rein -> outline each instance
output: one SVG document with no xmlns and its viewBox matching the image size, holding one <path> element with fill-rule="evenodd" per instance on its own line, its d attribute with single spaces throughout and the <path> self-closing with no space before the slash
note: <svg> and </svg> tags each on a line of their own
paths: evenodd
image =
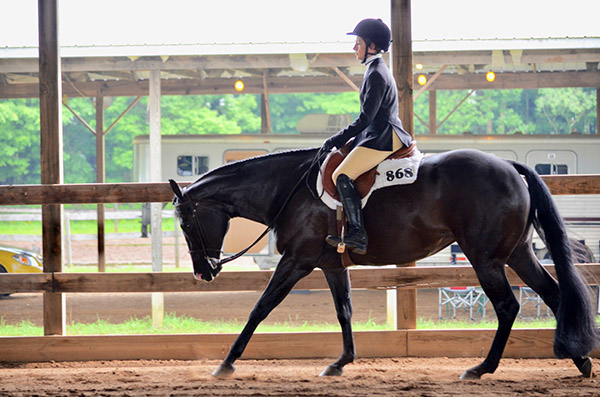
<svg viewBox="0 0 600 397">
<path fill-rule="evenodd" d="M 219 272 L 224 264 L 234 260 L 242 256 L 258 243 L 261 239 L 269 233 L 272 229 L 271 227 L 267 227 L 253 243 L 247 247 L 235 254 L 218 260 L 209 256 L 204 239 L 203 231 L 199 220 L 196 214 L 196 209 L 194 208 L 193 212 L 194 224 L 198 233 L 201 246 L 201 251 L 204 256 L 204 258 L 209 264 L 212 271 Z M 317 154 L 313 159 L 309 167 L 301 176 L 292 189 L 281 207 L 271 222 L 274 223 L 280 216 L 293 196 L 296 190 L 302 181 L 308 178 L 308 174 L 316 164 L 318 164 L 322 157 L 328 153 L 319 150 Z M 193 253 L 200 250 L 189 250 L 188 253 Z M 191 201 L 184 204 L 192 204 Z M 197 203 L 193 205 L 197 208 Z"/>
</svg>

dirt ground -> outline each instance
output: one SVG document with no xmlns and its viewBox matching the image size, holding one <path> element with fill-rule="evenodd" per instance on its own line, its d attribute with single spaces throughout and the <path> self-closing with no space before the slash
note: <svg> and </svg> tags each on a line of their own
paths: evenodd
<svg viewBox="0 0 600 397">
<path fill-rule="evenodd" d="M 114 361 L 92 362 L 0 363 L 0 396 L 166 396 L 220 396 L 230 395 L 253 396 L 271 395 L 302 396 L 401 395 L 416 396 L 489 395 L 600 396 L 598 378 L 584 379 L 570 362 L 563 360 L 504 359 L 495 374 L 486 376 L 480 381 L 459 381 L 458 377 L 466 369 L 480 362 L 480 358 L 440 358 L 360 359 L 347 366 L 343 377 L 322 378 L 317 375 L 330 363 L 327 359 L 309 360 L 238 360 L 235 374 L 226 380 L 216 379 L 210 375 L 219 362 L 215 360 L 176 361 Z M 150 294 L 67 294 L 67 321 L 92 322 L 100 318 L 116 323 L 134 317 L 150 316 Z M 260 294 L 252 292 L 222 293 L 165 293 L 165 311 L 205 319 L 245 319 Z M 337 322 L 330 293 L 326 291 L 292 293 L 268 318 L 266 322 Z M 42 294 L 13 294 L 0 301 L 0 315 L 5 323 L 16 323 L 26 318 L 36 324 L 42 324 Z M 354 320 L 386 322 L 386 299 L 384 291 L 353 291 Z M 418 290 L 418 312 L 420 317 L 438 319 L 438 290 Z M 146 252 L 146 244 L 118 248 L 109 241 L 108 263 L 118 259 L 118 255 L 130 257 L 137 250 Z M 74 251 L 74 258 L 93 261 L 96 252 L 82 242 Z M 468 318 L 468 313 L 459 313 L 459 317 Z M 166 253 L 164 261 L 172 260 Z M 488 310 L 488 316 L 493 316 L 492 310 Z"/>
<path fill-rule="evenodd" d="M 10 364 L 0 365 L 0 396 L 249 396 L 491 396 L 596 396 L 600 395 L 598 378 L 581 378 L 574 367 L 564 360 L 526 360 L 504 359 L 495 374 L 485 376 L 479 381 L 459 381 L 458 376 L 465 369 L 478 363 L 478 359 L 451 359 L 442 357 L 434 358 L 361 359 L 346 367 L 345 373 L 340 377 L 318 377 L 319 372 L 330 362 L 326 360 L 240 360 L 237 364 L 237 371 L 228 379 L 215 379 L 210 375 L 219 362 L 214 360 L 182 361 L 122 361 Z"/>
</svg>

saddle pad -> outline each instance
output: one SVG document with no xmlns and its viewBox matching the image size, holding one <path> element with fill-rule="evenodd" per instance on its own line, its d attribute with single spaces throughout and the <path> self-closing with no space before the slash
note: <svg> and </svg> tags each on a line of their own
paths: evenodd
<svg viewBox="0 0 600 397">
<path fill-rule="evenodd" d="M 361 201 L 362 208 L 365 207 L 373 191 L 382 188 L 397 185 L 409 184 L 414 183 L 417 179 L 418 169 L 424 154 L 415 148 L 413 153 L 410 157 L 394 159 L 386 159 L 377 166 L 375 175 L 375 179 L 371 188 L 363 197 Z M 317 191 L 323 203 L 333 210 L 342 205 L 339 201 L 331 196 L 323 187 L 322 178 L 323 172 L 319 172 L 317 177 L 316 186 Z M 331 158 L 330 154 L 322 165 L 321 170 L 325 170 L 328 160 Z"/>
</svg>

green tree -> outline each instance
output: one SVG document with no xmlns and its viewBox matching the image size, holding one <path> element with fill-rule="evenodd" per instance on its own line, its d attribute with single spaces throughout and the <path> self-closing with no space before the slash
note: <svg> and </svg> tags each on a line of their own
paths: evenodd
<svg viewBox="0 0 600 397">
<path fill-rule="evenodd" d="M 467 97 L 469 90 L 449 91 L 437 91 L 437 125 L 444 121 L 436 133 L 441 134 L 461 134 L 468 132 L 475 134 L 510 134 L 518 131 L 524 133 L 533 132 L 534 125 L 528 122 L 525 113 L 526 107 L 522 103 L 523 99 L 522 90 L 477 90 Z M 427 93 L 419 97 L 414 105 L 415 113 L 424 121 L 428 123 L 429 106 Z M 415 123 L 415 134 L 428 134 L 430 130 L 417 119 Z"/>
<path fill-rule="evenodd" d="M 95 154 L 95 137 L 73 114 L 67 107 L 63 106 L 63 145 L 64 179 L 65 183 L 90 183 L 96 181 L 95 172 L 96 157 Z M 95 129 L 95 105 L 90 98 L 71 98 L 67 100 L 68 106 L 75 111 L 75 112 Z"/>
<path fill-rule="evenodd" d="M 226 133 L 233 134 L 242 132 L 242 128 L 237 122 L 244 117 L 238 110 L 244 106 L 237 103 L 242 101 L 232 96 L 226 97 L 222 97 L 223 104 L 221 108 L 217 109 L 213 109 L 213 104 L 210 99 L 203 96 L 165 96 L 161 98 L 161 125 L 162 133 L 167 134 L 213 134 Z M 234 110 L 228 108 L 233 107 L 237 109 L 239 114 Z"/>
<path fill-rule="evenodd" d="M 0 184 L 40 184 L 40 142 L 39 99 L 0 100 Z"/>
<path fill-rule="evenodd" d="M 296 128 L 298 123 L 305 115 L 313 113 L 338 114 L 350 114 L 353 116 L 357 116 L 360 110 L 360 106 L 358 93 L 352 92 L 344 92 L 346 93 L 324 94 L 312 94 L 308 93 L 292 94 L 274 94 L 269 96 L 270 104 L 270 110 L 272 121 L 272 128 L 274 133 L 293 133 L 298 132 Z"/>
<path fill-rule="evenodd" d="M 562 89 L 539 89 L 539 95 L 535 101 L 536 110 L 539 114 L 543 115 L 547 124 L 553 133 L 558 134 L 567 134 L 576 130 L 581 133 L 591 133 L 594 119 L 593 112 L 596 106 L 595 96 L 592 89 L 568 88 Z"/>
</svg>

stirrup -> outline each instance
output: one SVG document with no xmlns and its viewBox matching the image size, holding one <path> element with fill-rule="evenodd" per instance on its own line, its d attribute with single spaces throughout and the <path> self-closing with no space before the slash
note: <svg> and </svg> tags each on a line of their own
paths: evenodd
<svg viewBox="0 0 600 397">
<path fill-rule="evenodd" d="M 343 234 L 341 239 L 339 236 L 328 235 L 325 240 L 330 245 L 337 248 L 337 252 L 341 254 L 347 248 L 351 251 L 359 255 L 364 255 L 367 251 L 367 247 L 362 247 L 360 243 L 353 245 L 352 242 L 348 243 Z"/>
<path fill-rule="evenodd" d="M 343 241 L 343 240 L 336 236 L 330 235 L 328 235 L 325 240 L 330 245 L 336 248 L 336 249 L 339 254 L 343 254 L 344 253 L 346 248 L 346 244 Z"/>
</svg>

